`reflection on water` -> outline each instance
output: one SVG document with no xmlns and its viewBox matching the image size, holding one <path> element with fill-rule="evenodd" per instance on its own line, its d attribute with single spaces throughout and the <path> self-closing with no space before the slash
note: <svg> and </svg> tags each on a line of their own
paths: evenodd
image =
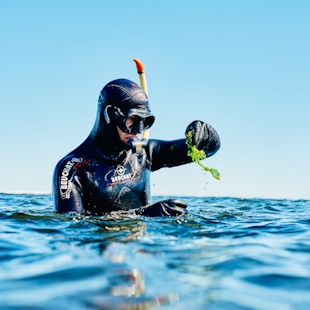
<svg viewBox="0 0 310 310">
<path fill-rule="evenodd" d="M 148 218 L 122 213 L 117 213 L 99 217 L 82 216 L 78 214 L 60 215 L 54 212 L 50 195 L 10 195 L 0 194 L 0 304 L 2 309 L 153 309 L 159 308 L 184 310 L 193 309 L 310 309 L 310 303 L 310 209 L 310 202 L 303 200 L 297 201 L 254 199 L 182 197 L 188 203 L 189 214 L 182 218 Z"/>
<path fill-rule="evenodd" d="M 121 272 L 117 275 L 111 280 L 112 286 L 110 291 L 113 296 L 123 296 L 130 297 L 132 296 L 139 297 L 144 290 L 144 283 L 142 279 L 141 274 L 137 269 L 132 269 L 134 270 L 130 270 Z M 117 282 L 122 282 L 122 281 L 126 282 L 130 282 L 126 285 L 117 285 Z M 116 281 L 115 285 L 112 284 Z M 122 279 L 117 279 L 120 277 Z"/>
</svg>

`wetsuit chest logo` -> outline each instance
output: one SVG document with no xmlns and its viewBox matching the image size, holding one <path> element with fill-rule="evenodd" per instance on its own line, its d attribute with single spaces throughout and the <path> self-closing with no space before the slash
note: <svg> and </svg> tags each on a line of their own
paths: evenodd
<svg viewBox="0 0 310 310">
<path fill-rule="evenodd" d="M 128 169 L 121 165 L 118 165 L 115 169 L 111 170 L 105 175 L 105 179 L 108 184 L 111 183 L 116 183 L 123 182 L 128 180 L 133 179 L 136 177 L 136 173 L 132 171 L 128 172 L 127 171 Z"/>
</svg>

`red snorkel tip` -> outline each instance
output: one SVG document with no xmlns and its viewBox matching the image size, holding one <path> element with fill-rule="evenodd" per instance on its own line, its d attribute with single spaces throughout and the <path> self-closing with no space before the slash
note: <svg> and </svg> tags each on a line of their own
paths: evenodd
<svg viewBox="0 0 310 310">
<path fill-rule="evenodd" d="M 139 59 L 135 58 L 133 58 L 134 63 L 135 62 L 137 69 L 137 70 L 140 75 L 141 72 L 142 74 L 144 70 L 144 66 L 143 64 Z"/>
</svg>

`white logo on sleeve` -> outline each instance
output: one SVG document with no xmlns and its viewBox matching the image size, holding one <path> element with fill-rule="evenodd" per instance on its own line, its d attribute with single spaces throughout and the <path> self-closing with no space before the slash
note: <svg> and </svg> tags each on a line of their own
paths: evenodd
<svg viewBox="0 0 310 310">
<path fill-rule="evenodd" d="M 62 171 L 60 178 L 60 193 L 61 199 L 68 199 L 70 198 L 70 194 L 72 189 L 72 185 L 71 180 L 74 174 L 73 173 L 71 177 L 69 180 L 69 175 L 72 168 L 75 164 L 80 163 L 83 161 L 83 158 L 72 158 L 72 159 L 68 161 Z"/>
</svg>

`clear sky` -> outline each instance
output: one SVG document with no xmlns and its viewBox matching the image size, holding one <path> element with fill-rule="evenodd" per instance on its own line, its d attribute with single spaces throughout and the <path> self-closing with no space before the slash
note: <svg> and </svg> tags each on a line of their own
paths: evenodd
<svg viewBox="0 0 310 310">
<path fill-rule="evenodd" d="M 145 65 L 151 108 L 157 119 L 151 130 L 151 137 L 170 140 L 183 137 L 186 126 L 195 119 L 206 121 L 219 131 L 222 145 L 218 153 L 203 162 L 221 172 L 221 181 L 217 181 L 194 164 L 170 169 L 166 168 L 152 174 L 152 195 L 217 196 L 302 199 L 310 199 L 310 21 L 310 1 L 264 0 L 238 0 L 198 1 L 168 0 L 145 1 L 131 0 L 107 1 L 55 0 L 51 1 L 31 0 L 1 0 L 0 5 L 0 92 L 1 169 L 0 191 L 50 192 L 53 169 L 58 160 L 85 140 L 91 130 L 95 120 L 99 92 L 106 83 L 117 78 L 126 78 L 139 82 L 132 58 L 139 58 Z"/>
</svg>

